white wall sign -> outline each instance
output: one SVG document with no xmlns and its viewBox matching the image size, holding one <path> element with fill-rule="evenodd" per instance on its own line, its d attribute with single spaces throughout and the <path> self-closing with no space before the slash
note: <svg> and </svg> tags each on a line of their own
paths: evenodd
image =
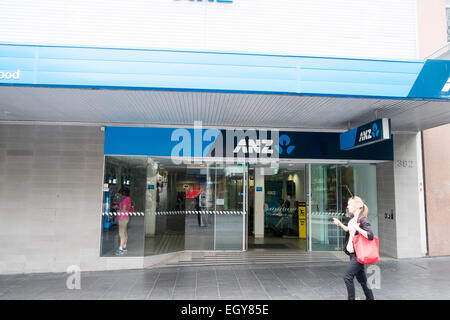
<svg viewBox="0 0 450 320">
<path fill-rule="evenodd" d="M 0 79 L 11 80 L 19 80 L 20 78 L 20 69 L 16 70 L 18 71 L 0 71 Z"/>
</svg>

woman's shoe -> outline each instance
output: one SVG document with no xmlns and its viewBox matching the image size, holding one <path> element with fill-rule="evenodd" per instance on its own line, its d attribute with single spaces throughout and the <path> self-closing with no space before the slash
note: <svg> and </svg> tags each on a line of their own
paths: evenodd
<svg viewBox="0 0 450 320">
<path fill-rule="evenodd" d="M 119 248 L 120 249 L 118 249 L 113 253 L 116 255 L 121 255 L 125 253 L 124 250 L 123 250 Z"/>
</svg>

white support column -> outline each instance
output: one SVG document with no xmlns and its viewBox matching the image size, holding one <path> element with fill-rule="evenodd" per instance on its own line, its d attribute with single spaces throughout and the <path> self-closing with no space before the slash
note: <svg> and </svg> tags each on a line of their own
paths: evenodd
<svg viewBox="0 0 450 320">
<path fill-rule="evenodd" d="M 421 252 L 424 257 L 427 253 L 427 241 L 426 220 L 425 197 L 424 186 L 423 165 L 422 142 L 423 144 L 421 132 L 418 132 L 416 139 L 417 159 L 418 189 L 418 196 L 419 216 L 420 226 Z"/>
<path fill-rule="evenodd" d="M 264 208 L 265 202 L 264 177 L 264 168 L 260 168 L 256 167 L 255 170 L 255 185 L 254 208 L 254 232 L 255 238 L 264 238 L 264 218 L 265 212 Z M 262 188 L 262 191 L 258 191 L 257 192 L 258 188 Z"/>
</svg>

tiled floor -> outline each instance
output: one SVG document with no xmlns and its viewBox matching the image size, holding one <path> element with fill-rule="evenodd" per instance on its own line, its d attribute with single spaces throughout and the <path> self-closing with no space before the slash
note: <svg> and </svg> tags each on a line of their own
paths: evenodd
<svg viewBox="0 0 450 320">
<path fill-rule="evenodd" d="M 268 264 L 164 268 L 95 272 L 81 272 L 81 290 L 68 290 L 66 284 L 68 275 L 63 273 L 54 274 L 0 275 L 0 300 L 21 299 L 137 299 L 216 300 L 247 300 L 288 300 L 292 299 L 305 300 L 337 300 L 346 299 L 346 289 L 342 278 L 346 266 L 345 262 L 321 262 L 305 264 Z M 384 260 L 377 264 L 380 269 L 380 289 L 374 289 L 375 299 L 450 299 L 450 257 L 400 260 Z M 364 296 L 361 288 L 355 279 L 356 295 Z"/>
</svg>

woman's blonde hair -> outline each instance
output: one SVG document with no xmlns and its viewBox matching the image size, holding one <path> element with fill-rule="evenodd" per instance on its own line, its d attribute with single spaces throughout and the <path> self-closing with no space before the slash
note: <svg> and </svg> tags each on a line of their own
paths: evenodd
<svg viewBox="0 0 450 320">
<path fill-rule="evenodd" d="M 368 215 L 368 211 L 369 211 L 368 207 L 361 198 L 357 196 L 354 196 L 350 198 L 349 201 L 351 200 L 354 201 L 356 207 L 362 210 L 363 213 L 366 218 Z"/>
</svg>

